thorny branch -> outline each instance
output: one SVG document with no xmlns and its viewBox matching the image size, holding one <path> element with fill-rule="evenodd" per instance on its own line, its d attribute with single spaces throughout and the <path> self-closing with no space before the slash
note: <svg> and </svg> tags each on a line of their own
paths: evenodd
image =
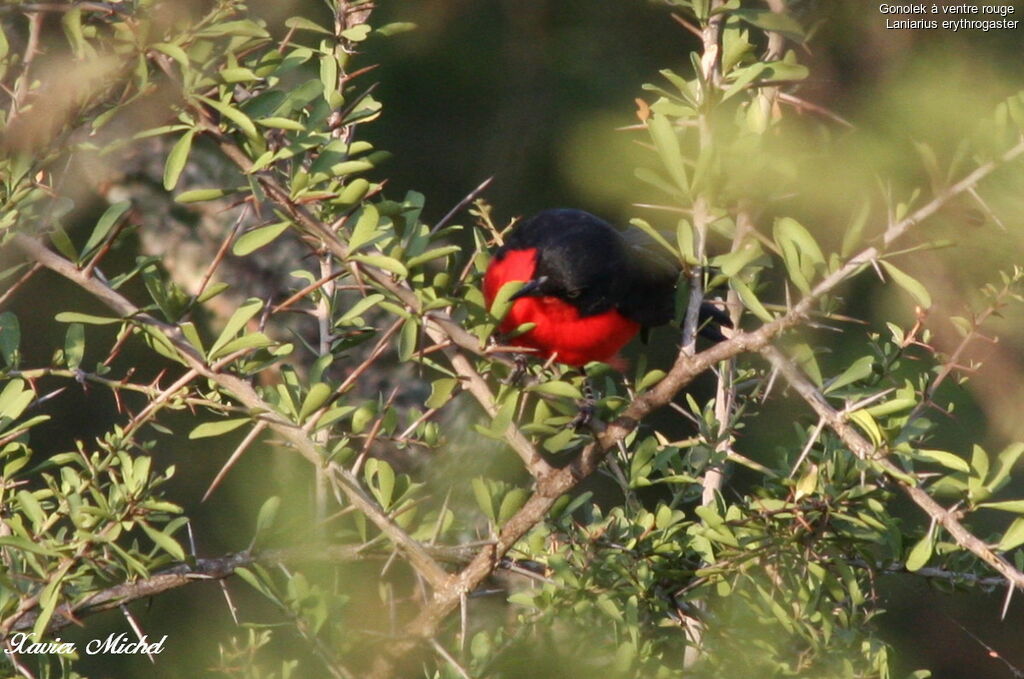
<svg viewBox="0 0 1024 679">
<path fill-rule="evenodd" d="M 811 292 L 781 316 L 751 332 L 737 331 L 731 338 L 691 357 L 681 351 L 667 376 L 647 392 L 639 395 L 567 467 L 551 468 L 531 445 L 518 451 L 537 480 L 536 490 L 523 507 L 506 523 L 495 542 L 482 547 L 464 569 L 449 576 L 423 546 L 398 527 L 362 489 L 357 480 L 333 462 L 326 465 L 332 481 L 360 511 L 364 512 L 397 546 L 434 589 L 433 598 L 407 627 L 405 640 L 392 645 L 388 654 L 380 656 L 376 676 L 391 674 L 392 663 L 418 645 L 418 639 L 434 637 L 440 624 L 459 604 L 462 597 L 476 588 L 494 569 L 510 548 L 545 516 L 556 500 L 596 470 L 608 451 L 624 440 L 648 414 L 666 404 L 697 376 L 717 363 L 745 352 L 764 350 L 780 334 L 804 321 L 819 299 L 883 254 L 885 248 L 955 196 L 971 188 L 998 167 L 1024 154 L 1023 141 L 994 161 L 988 162 L 934 197 L 931 201 L 885 230 L 882 245 L 868 247 L 820 282 Z M 212 371 L 176 328 L 143 313 L 123 296 L 94 278 L 87 278 L 73 264 L 28 236 L 17 234 L 12 242 L 34 261 L 71 280 L 125 318 L 158 331 L 169 340 L 192 370 L 217 383 L 251 411 L 262 413 L 269 425 L 313 464 L 325 465 L 316 443 L 302 429 L 275 413 L 248 382 L 229 374 Z M 947 529 L 952 537 L 1016 583 L 1024 583 L 1024 576 L 995 554 L 919 487 L 904 487 L 913 500 Z M 288 193 L 263 176 L 260 180 L 270 198 L 296 218 L 303 227 L 323 237 L 326 245 L 342 259 L 347 254 L 343 243 L 322 223 L 288 198 Z M 461 348 L 479 352 L 478 341 L 443 313 L 426 314 L 428 331 L 434 341 L 450 340 Z M 417 311 L 418 301 L 410 289 L 374 267 L 361 264 L 366 275 Z M 451 346 L 446 350 L 454 363 L 473 369 L 464 354 Z M 870 455 L 863 440 L 850 448 Z M 843 422 L 836 422 L 836 426 L 857 434 Z"/>
<path fill-rule="evenodd" d="M 94 278 L 86 278 L 72 263 L 49 250 L 36 240 L 22 234 L 16 234 L 12 240 L 15 245 L 32 259 L 78 285 L 125 318 L 140 326 L 147 326 L 163 335 L 175 348 L 186 365 L 198 374 L 216 383 L 254 413 L 260 413 L 269 426 L 291 444 L 310 462 L 328 473 L 333 484 L 405 553 L 411 564 L 434 588 L 442 586 L 448 575 L 425 551 L 421 545 L 398 526 L 362 489 L 358 481 L 346 470 L 333 462 L 326 462 L 315 441 L 297 425 L 276 413 L 272 405 L 263 400 L 250 383 L 232 374 L 214 371 L 189 343 L 177 326 L 165 323 L 143 312 L 117 292 Z"/>
<path fill-rule="evenodd" d="M 1024 574 L 969 531 L 960 521 L 958 512 L 941 506 L 920 486 L 906 481 L 908 474 L 887 457 L 887 451 L 876 448 L 847 421 L 844 415 L 829 404 L 826 398 L 802 372 L 798 366 L 773 346 L 765 346 L 760 351 L 785 378 L 788 382 L 855 455 L 877 467 L 889 477 L 932 519 L 943 526 L 957 544 L 973 553 L 999 573 L 1017 588 L 1024 590 Z"/>
<path fill-rule="evenodd" d="M 865 249 L 820 281 L 811 292 L 779 317 L 751 332 L 737 331 L 733 337 L 702 352 L 681 351 L 667 376 L 650 390 L 636 397 L 615 420 L 607 424 L 568 466 L 553 468 L 514 424 L 509 426 L 505 437 L 535 479 L 536 489 L 523 507 L 503 527 L 496 540 L 481 547 L 461 547 L 454 561 L 410 537 L 364 492 L 355 477 L 334 462 L 326 462 L 312 434 L 276 413 L 248 382 L 208 364 L 189 344 L 177 327 L 143 313 L 125 297 L 28 236 L 16 234 L 11 241 L 34 262 L 32 273 L 44 266 L 75 283 L 130 322 L 160 332 L 178 351 L 192 378 L 201 376 L 214 382 L 271 427 L 311 463 L 395 544 L 416 570 L 433 588 L 433 596 L 375 667 L 375 676 L 390 676 L 395 662 L 425 639 L 431 639 L 460 601 L 500 565 L 508 550 L 542 520 L 556 500 L 594 472 L 609 451 L 617 447 L 649 413 L 667 404 L 699 374 L 742 353 L 758 351 L 767 357 L 851 450 L 897 480 L 905 493 L 956 540 L 1018 587 L 1024 589 L 1024 575 L 960 524 L 959 516 L 936 503 L 926 491 L 899 479 L 907 476 L 863 438 L 787 358 L 771 345 L 776 336 L 806 320 L 818 300 L 882 256 L 891 244 L 958 195 L 971 190 L 994 170 L 1024 154 L 1024 141 L 994 160 L 985 163 L 902 220 L 887 225 L 879 244 Z M 495 413 L 494 395 L 469 358 L 484 353 L 479 341 L 445 313 L 424 310 L 414 291 L 387 272 L 367 264 L 351 264 L 401 302 L 410 312 L 422 318 L 427 335 L 440 346 L 466 388 L 490 415 Z M 218 560 L 198 560 L 194 566 L 182 565 L 148 579 L 100 592 L 67 613 L 76 615 L 117 606 L 133 599 L 148 596 L 200 579 L 221 578 L 252 560 L 252 555 L 245 554 Z M 305 232 L 321 241 L 332 259 L 348 262 L 348 249 L 330 226 L 317 219 L 266 172 L 254 173 L 266 196 Z M 713 83 L 718 80 L 718 22 L 713 21 L 701 35 L 705 47 L 701 64 L 704 76 Z M 242 171 L 249 172 L 252 162 L 207 116 L 203 128 Z M 338 559 L 359 557 L 358 546 L 329 547 Z M 697 304 L 691 304 L 686 324 L 691 339 L 695 330 Z M 33 614 L 26 608 L 14 622 L 19 629 L 31 623 Z M 451 575 L 439 564 L 443 562 L 466 566 Z M 58 612 L 53 625 L 65 625 L 71 619 Z M 333 281 L 326 271 L 317 287 Z M 695 205 L 695 222 L 701 220 Z M 702 293 L 698 280 L 694 292 Z M 178 390 L 164 390 L 168 397 Z"/>
</svg>

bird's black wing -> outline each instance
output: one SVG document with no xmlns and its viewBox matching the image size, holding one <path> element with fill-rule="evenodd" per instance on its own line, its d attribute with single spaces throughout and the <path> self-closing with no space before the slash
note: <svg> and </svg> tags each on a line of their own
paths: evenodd
<svg viewBox="0 0 1024 679">
<path fill-rule="evenodd" d="M 675 310 L 675 293 L 682 267 L 658 244 L 640 229 L 632 228 L 621 233 L 629 247 L 632 281 L 626 288 L 629 292 L 624 297 L 618 308 L 626 316 L 646 328 L 667 323 L 673 319 Z M 715 342 L 727 339 L 721 332 L 722 327 L 732 328 L 732 323 L 727 313 L 711 303 L 704 301 L 699 308 L 698 333 L 703 337 Z"/>
<path fill-rule="evenodd" d="M 619 312 L 646 327 L 661 325 L 672 321 L 674 314 L 675 291 L 681 269 L 678 263 L 648 235 L 636 228 L 629 228 L 621 232 L 627 247 L 629 264 L 627 268 L 628 282 L 621 288 L 625 291 L 618 305 Z"/>
</svg>

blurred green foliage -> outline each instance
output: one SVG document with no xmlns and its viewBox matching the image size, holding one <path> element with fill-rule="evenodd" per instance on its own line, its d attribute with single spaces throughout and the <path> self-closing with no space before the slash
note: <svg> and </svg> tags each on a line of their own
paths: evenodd
<svg viewBox="0 0 1024 679">
<path fill-rule="evenodd" d="M 677 0 L 661 6 L 636 3 L 387 3 L 338 0 L 309 7 L 222 1 L 4 5 L 0 10 L 0 76 L 7 99 L 0 166 L 0 305 L 0 559 L 0 636 L 26 631 L 84 641 L 138 623 L 151 638 L 176 627 L 156 670 L 169 677 L 209 670 L 231 677 L 348 676 L 557 676 L 595 670 L 613 676 L 888 676 L 918 667 L 875 623 L 885 608 L 876 581 L 899 571 L 949 589 L 1002 585 L 966 541 L 899 500 L 901 489 L 923 487 L 1019 571 L 1024 567 L 1024 499 L 1010 480 L 1020 457 L 1018 325 L 998 325 L 1020 299 L 1021 133 L 1024 105 L 1013 68 L 940 56 L 914 33 L 879 33 L 877 21 L 831 5 Z M 689 272 L 680 290 L 680 319 L 690 294 L 720 298 L 747 331 L 791 317 L 802 299 L 810 321 L 778 342 L 815 394 L 872 444 L 876 458 L 856 457 L 847 437 L 822 425 L 756 353 L 729 357 L 710 376 L 610 446 L 601 469 L 556 498 L 544 495 L 547 471 L 576 464 L 603 438 L 570 427 L 584 380 L 571 370 L 533 366 L 524 383 L 507 380 L 515 365 L 493 347 L 498 309 L 486 309 L 478 281 L 511 215 L 560 202 L 601 205 L 644 231 Z M 611 422 L 670 381 L 679 338 L 667 331 L 622 374 L 592 364 L 600 421 Z M 144 658 L 88 657 L 21 656 L 4 671 L 66 676 L 148 672 Z M 164 574 L 198 579 L 231 576 L 226 602 L 184 582 L 144 591 Z M 444 578 L 488 554 L 497 540 L 502 550 L 465 592 Z M 496 188 L 445 222 L 441 216 L 491 173 Z M 953 37 L 973 53 L 1001 55 L 1002 34 L 982 45 L 970 35 Z M 154 600 L 114 621 L 119 596 Z M 965 419 L 962 384 L 985 360 Z M 434 614 L 427 640 L 405 649 L 419 620 Z M 980 352 L 994 326 L 1012 347 Z M 56 272 L 79 289 L 56 288 Z"/>
</svg>

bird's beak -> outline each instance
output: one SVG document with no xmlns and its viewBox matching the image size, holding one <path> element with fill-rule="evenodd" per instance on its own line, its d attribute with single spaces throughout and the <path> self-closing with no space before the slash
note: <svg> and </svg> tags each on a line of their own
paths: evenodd
<svg viewBox="0 0 1024 679">
<path fill-rule="evenodd" d="M 547 282 L 548 278 L 547 276 L 541 276 L 541 277 L 528 281 L 516 292 L 509 298 L 511 302 L 523 297 L 536 296 L 540 296 L 542 286 Z"/>
</svg>

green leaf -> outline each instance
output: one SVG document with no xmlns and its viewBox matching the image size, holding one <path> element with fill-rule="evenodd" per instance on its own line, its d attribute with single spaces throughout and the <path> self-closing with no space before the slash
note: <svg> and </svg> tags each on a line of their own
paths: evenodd
<svg viewBox="0 0 1024 679">
<path fill-rule="evenodd" d="M 374 458 L 369 458 L 365 466 L 365 479 L 378 502 L 382 508 L 387 509 L 391 506 L 396 480 L 394 470 L 388 462 Z"/>
<path fill-rule="evenodd" d="M 427 251 L 419 255 L 409 258 L 406 263 L 407 268 L 411 270 L 427 262 L 459 252 L 463 250 L 462 246 L 452 245 L 437 248 Z"/>
<path fill-rule="evenodd" d="M 524 281 L 511 280 L 505 283 L 500 288 L 492 301 L 489 311 L 495 318 L 500 320 L 504 318 L 513 305 L 513 301 L 510 298 L 514 295 L 525 285 Z"/>
<path fill-rule="evenodd" d="M 76 57 L 80 59 L 86 58 L 88 45 L 83 33 L 82 20 L 82 8 L 74 7 L 65 12 L 61 22 L 65 33 Z"/>
<path fill-rule="evenodd" d="M 184 361 L 179 354 L 177 349 L 163 333 L 160 329 L 144 323 L 140 328 L 144 334 L 144 339 L 149 347 L 153 349 L 158 354 L 175 362 L 184 363 Z"/>
<path fill-rule="evenodd" d="M 685 262 L 694 265 L 699 264 L 695 255 L 694 240 L 694 230 L 690 222 L 685 219 L 680 219 L 677 224 L 677 229 L 676 236 L 680 255 Z"/>
<path fill-rule="evenodd" d="M 731 75 L 732 81 L 722 95 L 722 101 L 726 100 L 738 93 L 760 75 L 768 65 L 762 62 L 759 62 L 734 70 Z"/>
<path fill-rule="evenodd" d="M 368 428 L 377 415 L 377 403 L 372 401 L 363 404 L 357 408 L 352 417 L 352 425 L 351 429 L 354 434 L 359 434 Z"/>
<path fill-rule="evenodd" d="M 424 405 L 428 408 L 439 408 L 449 402 L 456 387 L 459 383 L 457 379 L 453 378 L 441 378 L 433 381 L 431 385 L 431 393 Z"/>
<path fill-rule="evenodd" d="M 245 567 L 239 567 L 233 572 L 242 580 L 273 602 L 283 605 L 279 598 L 266 582 L 268 579 L 262 569 L 255 567 L 259 574 Z"/>
<path fill-rule="evenodd" d="M 803 476 L 796 482 L 795 489 L 794 499 L 798 501 L 805 497 L 813 494 L 818 489 L 819 473 L 819 469 L 817 464 L 811 464 Z"/>
<path fill-rule="evenodd" d="M 864 228 L 868 221 L 871 210 L 871 201 L 865 200 L 849 225 L 844 229 L 843 238 L 841 249 L 841 256 L 846 259 L 853 254 L 854 250 L 860 243 Z"/>
<path fill-rule="evenodd" d="M 806 79 L 810 72 L 808 68 L 801 64 L 784 61 L 767 62 L 762 83 L 766 83 L 784 81 L 797 81 Z"/>
<path fill-rule="evenodd" d="M 798 342 L 791 349 L 792 358 L 807 374 L 817 387 L 822 387 L 823 383 L 823 379 L 820 368 L 818 364 L 814 348 L 805 342 Z"/>
<path fill-rule="evenodd" d="M 505 495 L 503 498 L 497 514 L 497 524 L 500 528 L 520 510 L 529 498 L 530 494 L 526 489 L 520 488 L 515 488 Z"/>
<path fill-rule="evenodd" d="M 296 16 L 288 19 L 284 22 L 286 27 L 298 30 L 306 30 L 329 35 L 333 34 L 329 30 L 302 16 Z"/>
<path fill-rule="evenodd" d="M 801 25 L 786 12 L 777 12 L 767 9 L 744 8 L 732 10 L 729 14 L 765 31 L 777 32 L 790 39 L 799 42 L 804 41 L 805 33 Z"/>
<path fill-rule="evenodd" d="M 85 338 L 84 325 L 80 323 L 73 323 L 68 326 L 65 339 L 64 358 L 69 370 L 77 370 L 80 366 L 84 356 L 85 346 Z"/>
<path fill-rule="evenodd" d="M 971 467 L 974 473 L 973 475 L 979 479 L 983 480 L 987 477 L 989 469 L 989 460 L 987 454 L 983 448 L 978 445 L 973 445 L 972 450 Z"/>
<path fill-rule="evenodd" d="M 1014 520 L 1003 535 L 997 547 L 1001 551 L 1008 551 L 1024 544 L 1024 516 Z"/>
<path fill-rule="evenodd" d="M 575 386 L 565 381 L 552 380 L 554 381 L 543 382 L 532 385 L 526 388 L 524 391 L 533 392 L 574 399 L 578 400 L 583 398 L 581 391 Z"/>
<path fill-rule="evenodd" d="M 36 639 L 42 639 L 52 617 L 54 611 L 60 599 L 61 587 L 62 578 L 58 577 L 46 585 L 39 596 L 39 611 L 38 616 L 33 626 L 32 636 Z"/>
<path fill-rule="evenodd" d="M 1009 480 L 1010 473 L 1020 457 L 1024 452 L 1024 443 L 1018 442 L 1010 445 L 997 455 L 997 463 L 996 467 L 990 474 L 986 484 L 986 488 L 993 493 L 1002 488 Z"/>
<path fill-rule="evenodd" d="M 372 242 L 377 235 L 380 222 L 379 212 L 375 206 L 367 204 L 363 206 L 358 216 L 349 241 L 349 245 L 350 251 L 354 253 L 364 246 Z"/>
<path fill-rule="evenodd" d="M 493 418 L 489 430 L 491 434 L 494 438 L 502 438 L 513 420 L 519 399 L 517 394 L 511 393 L 506 397 L 504 402 L 500 405 L 497 412 Z"/>
<path fill-rule="evenodd" d="M 897 284 L 910 294 L 917 304 L 924 309 L 930 308 L 932 304 L 930 293 L 927 290 L 921 283 L 885 260 L 880 260 L 882 265 Z"/>
<path fill-rule="evenodd" d="M 235 352 L 246 349 L 253 349 L 270 347 L 277 343 L 261 332 L 249 332 L 229 341 L 218 349 L 216 354 L 211 353 L 209 358 L 213 360 L 227 356 Z"/>
<path fill-rule="evenodd" d="M 259 137 L 258 131 L 250 118 L 241 110 L 230 105 L 201 95 L 195 95 L 198 99 L 217 111 L 225 118 L 232 122 L 249 138 L 254 139 Z"/>
<path fill-rule="evenodd" d="M 724 276 L 731 277 L 735 276 L 741 272 L 746 266 L 763 255 L 763 251 L 757 242 L 751 241 L 739 249 L 725 254 L 714 257 L 710 262 L 711 266 L 719 269 Z"/>
<path fill-rule="evenodd" d="M 787 217 L 776 219 L 773 229 L 773 237 L 781 252 L 789 277 L 798 289 L 805 294 L 810 294 L 811 284 L 817 271 L 824 269 L 825 260 L 820 248 L 809 231 L 794 219 Z"/>
<path fill-rule="evenodd" d="M 380 27 L 375 30 L 376 33 L 385 37 L 389 37 L 418 29 L 417 28 L 417 24 L 410 22 L 391 22 Z"/>
<path fill-rule="evenodd" d="M 908 397 L 898 397 L 868 407 L 863 410 L 874 417 L 879 418 L 914 408 L 919 403 L 916 399 Z"/>
<path fill-rule="evenodd" d="M 14 368 L 18 360 L 18 351 L 21 337 L 20 328 L 20 324 L 16 315 L 11 312 L 4 312 L 0 314 L 0 357 L 8 367 Z"/>
<path fill-rule="evenodd" d="M 924 566 L 931 557 L 933 549 L 933 540 L 930 530 L 929 533 L 919 540 L 911 550 L 907 558 L 905 565 L 906 569 L 911 572 L 915 572 Z"/>
<path fill-rule="evenodd" d="M 872 374 L 872 370 L 875 360 L 873 356 L 867 355 L 858 359 L 853 363 L 842 373 L 831 381 L 823 391 L 826 394 L 839 389 L 850 384 L 864 379 L 868 377 Z"/>
<path fill-rule="evenodd" d="M 256 123 L 264 127 L 303 132 L 307 128 L 300 122 L 289 118 L 279 117 L 266 117 L 254 120 Z"/>
<path fill-rule="evenodd" d="M 238 256 L 245 256 L 267 245 L 272 242 L 287 230 L 292 222 L 284 221 L 264 226 L 258 227 L 245 233 L 237 239 L 232 248 L 233 253 Z"/>
<path fill-rule="evenodd" d="M 42 544 L 21 536 L 10 535 L 12 536 L 0 536 L 0 547 L 11 547 L 18 550 L 25 551 L 46 556 L 55 557 L 59 556 L 59 552 Z"/>
<path fill-rule="evenodd" d="M 868 436 L 871 441 L 872 445 L 876 448 L 880 447 L 885 440 L 882 431 L 873 417 L 862 409 L 853 412 L 848 415 L 848 419 L 859 427 Z"/>
<path fill-rule="evenodd" d="M 638 218 L 634 218 L 630 220 L 630 224 L 642 231 L 656 242 L 675 258 L 679 258 L 680 254 L 664 237 L 645 220 Z M 640 248 L 636 248 L 642 252 Z"/>
<path fill-rule="evenodd" d="M 687 195 L 675 187 L 664 179 L 660 174 L 649 168 L 641 167 L 635 169 L 634 174 L 637 179 L 656 188 L 661 191 L 673 197 L 683 196 Z"/>
<path fill-rule="evenodd" d="M 332 53 L 322 54 L 319 60 L 319 74 L 323 89 L 324 97 L 330 107 L 335 108 L 340 102 L 341 97 L 338 91 L 338 60 Z"/>
<path fill-rule="evenodd" d="M 217 282 L 209 285 L 196 299 L 197 302 L 201 304 L 215 297 L 231 287 L 227 282 Z"/>
<path fill-rule="evenodd" d="M 303 422 L 313 413 L 324 405 L 334 391 L 326 384 L 322 382 L 317 382 L 311 386 L 303 402 L 298 415 L 298 422 Z"/>
<path fill-rule="evenodd" d="M 35 530 L 38 530 L 46 520 L 46 514 L 36 497 L 30 491 L 24 490 L 19 490 L 16 495 L 20 507 L 22 512 L 31 522 Z"/>
<path fill-rule="evenodd" d="M 365 40 L 369 35 L 372 29 L 368 24 L 359 24 L 341 32 L 341 37 L 354 42 L 359 42 Z"/>
<path fill-rule="evenodd" d="M 408 271 L 404 265 L 396 259 L 384 255 L 370 254 L 358 254 L 350 257 L 352 260 L 373 266 L 404 278 L 408 276 Z"/>
<path fill-rule="evenodd" d="M 96 250 L 102 243 L 108 234 L 121 218 L 131 207 L 131 201 L 123 201 L 110 205 L 98 221 L 85 245 L 82 250 L 81 259 L 84 260 Z"/>
<path fill-rule="evenodd" d="M 216 341 L 210 349 L 210 357 L 214 358 L 218 355 L 219 351 L 228 341 L 232 340 L 255 315 L 260 312 L 263 307 L 263 301 L 257 298 L 250 298 L 237 309 L 228 321 L 220 335 Z"/>
<path fill-rule="evenodd" d="M 183 549 L 179 543 L 171 536 L 151 526 L 144 522 L 140 521 L 139 524 L 150 539 L 159 547 L 168 553 L 174 558 L 179 561 L 185 561 L 185 554 Z"/>
<path fill-rule="evenodd" d="M 478 477 L 473 479 L 471 484 L 475 499 L 480 509 L 489 520 L 496 523 L 497 518 L 496 516 L 490 489 L 484 479 Z"/>
<path fill-rule="evenodd" d="M 179 63 L 182 67 L 187 68 L 189 65 L 189 58 L 186 52 L 179 46 L 175 44 L 165 43 L 154 43 L 149 47 L 167 55 Z"/>
<path fill-rule="evenodd" d="M 337 203 L 351 206 L 356 204 L 364 198 L 368 192 L 371 186 L 369 181 L 364 178 L 354 178 L 345 186 L 338 197 Z"/>
<path fill-rule="evenodd" d="M 91 325 L 108 325 L 121 322 L 121 319 L 117 318 L 102 317 L 76 312 L 60 312 L 55 316 L 55 320 L 62 323 L 81 323 Z"/>
<path fill-rule="evenodd" d="M 175 197 L 175 202 L 184 204 L 207 201 L 223 197 L 235 192 L 235 189 L 217 189 L 198 189 L 186 191 Z"/>
<path fill-rule="evenodd" d="M 205 352 L 200 335 L 194 323 L 190 321 L 179 324 L 183 335 L 186 339 L 196 350 L 200 354 L 205 356 Z"/>
<path fill-rule="evenodd" d="M 366 311 L 376 305 L 385 298 L 383 294 L 375 293 L 367 296 L 359 300 L 342 315 L 335 323 L 341 325 L 353 321 L 360 316 Z"/>
<path fill-rule="evenodd" d="M 655 369 L 646 373 L 640 381 L 636 384 L 636 392 L 642 392 L 654 386 L 662 380 L 667 375 L 666 371 L 659 369 Z"/>
<path fill-rule="evenodd" d="M 51 241 L 60 254 L 73 261 L 79 261 L 79 256 L 74 245 L 63 228 L 58 223 L 48 235 Z"/>
<path fill-rule="evenodd" d="M 1024 514 L 1024 500 L 1009 500 L 1011 501 L 989 502 L 983 502 L 976 505 L 980 508 L 993 509 L 1001 511 Z"/>
<path fill-rule="evenodd" d="M 545 440 L 542 445 L 544 449 L 551 453 L 557 453 L 570 447 L 576 435 L 575 431 L 571 428 L 565 428 Z"/>
<path fill-rule="evenodd" d="M 402 362 L 409 361 L 415 353 L 418 347 L 419 329 L 419 324 L 410 320 L 402 324 L 398 341 L 397 352 L 398 360 Z"/>
<path fill-rule="evenodd" d="M 228 84 L 232 84 L 259 81 L 261 78 L 254 73 L 251 69 L 243 67 L 228 67 L 220 69 L 219 73 L 221 79 Z"/>
<path fill-rule="evenodd" d="M 184 133 L 174 145 L 168 155 L 164 170 L 163 183 L 166 190 L 170 191 L 174 189 L 187 162 L 196 130 L 190 129 Z"/>
<path fill-rule="evenodd" d="M 914 458 L 936 463 L 949 469 L 966 473 L 971 471 L 967 461 L 959 456 L 949 452 L 939 450 L 927 449 L 919 449 L 912 452 Z"/>
<path fill-rule="evenodd" d="M 616 602 L 611 599 L 608 594 L 602 593 L 595 598 L 595 603 L 598 608 L 612 619 L 621 622 L 625 622 L 624 616 L 617 606 Z"/>
<path fill-rule="evenodd" d="M 188 438 L 191 440 L 203 438 L 219 436 L 235 430 L 252 421 L 251 418 L 236 418 L 203 423 L 194 428 L 190 433 Z"/>
<path fill-rule="evenodd" d="M 280 507 L 281 501 L 280 497 L 273 496 L 264 501 L 258 513 L 256 521 L 255 532 L 257 536 L 267 531 L 272 527 Z"/>
<path fill-rule="evenodd" d="M 33 389 L 24 389 L 25 381 L 19 378 L 9 381 L 0 392 L 0 418 L 7 418 L 15 421 L 34 400 L 35 396 Z"/>
<path fill-rule="evenodd" d="M 765 308 L 751 288 L 738 277 L 729 278 L 729 286 L 737 292 L 744 307 L 764 322 L 772 322 L 774 319 L 770 312 Z"/>
<path fill-rule="evenodd" d="M 655 114 L 647 122 L 647 126 L 656 150 L 663 164 L 676 185 L 677 189 L 685 195 L 689 194 L 689 183 L 676 131 L 667 117 L 660 114 Z"/>
</svg>

